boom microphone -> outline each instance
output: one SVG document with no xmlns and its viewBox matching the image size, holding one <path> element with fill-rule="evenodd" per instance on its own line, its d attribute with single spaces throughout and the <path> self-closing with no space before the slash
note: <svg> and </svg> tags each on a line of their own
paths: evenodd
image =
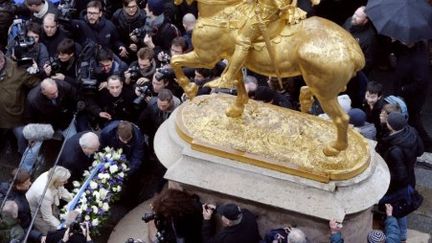
<svg viewBox="0 0 432 243">
<path fill-rule="evenodd" d="M 42 124 L 32 123 L 27 125 L 26 125 L 23 130 L 23 136 L 28 140 L 33 141 L 37 141 L 48 140 L 52 138 L 54 133 L 54 130 L 51 124 Z"/>
</svg>

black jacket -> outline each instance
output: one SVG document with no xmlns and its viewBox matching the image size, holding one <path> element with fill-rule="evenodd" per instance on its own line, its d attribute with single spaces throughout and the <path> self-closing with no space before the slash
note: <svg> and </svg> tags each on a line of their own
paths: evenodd
<svg viewBox="0 0 432 243">
<path fill-rule="evenodd" d="M 241 221 L 238 225 L 226 227 L 220 232 L 214 236 L 214 221 L 210 220 L 204 220 L 202 231 L 203 242 L 206 243 L 257 243 L 262 239 L 260 237 L 256 220 L 256 216 L 246 209 L 242 209 L 243 217 Z"/>
<path fill-rule="evenodd" d="M 110 114 L 113 120 L 124 120 L 133 121 L 136 119 L 134 107 L 133 102 L 136 96 L 132 88 L 127 86 L 123 86 L 122 91 L 118 97 L 113 97 L 106 88 L 100 91 L 95 95 L 88 95 L 85 100 L 87 109 L 88 112 L 95 117 L 99 117 L 99 112 L 106 112 Z"/>
<path fill-rule="evenodd" d="M 31 219 L 31 212 L 29 204 L 24 192 L 19 191 L 14 188 L 13 187 L 8 197 L 8 200 L 12 200 L 16 202 L 18 207 L 18 215 L 19 223 L 23 229 L 25 229 L 30 225 Z M 1 183 L 0 186 L 0 194 L 4 195 L 5 196 L 10 185 L 9 183 Z M 3 199 L 3 197 L 0 198 Z"/>
<path fill-rule="evenodd" d="M 112 22 L 117 28 L 120 38 L 120 39 L 126 46 L 127 47 L 132 43 L 129 37 L 130 33 L 135 29 L 144 26 L 146 18 L 146 14 L 144 10 L 138 9 L 137 14 L 131 18 L 129 18 L 122 8 L 118 9 L 117 9 L 112 18 Z"/>
<path fill-rule="evenodd" d="M 67 140 L 64 147 L 59 159 L 59 165 L 60 165 L 70 170 L 71 174 L 69 181 L 79 180 L 82 179 L 83 174 L 84 170 L 88 169 L 91 164 L 93 160 L 93 156 L 87 156 L 83 151 L 79 144 L 79 140 L 82 135 L 87 132 L 81 132 L 74 135 Z"/>
<path fill-rule="evenodd" d="M 33 88 L 29 93 L 27 97 L 26 109 L 26 113 L 28 117 L 30 122 L 37 123 L 48 123 L 53 125 L 55 129 L 58 128 L 62 129 L 67 127 L 69 124 L 76 106 L 77 92 L 75 88 L 68 83 L 64 81 L 57 80 L 58 96 L 55 100 L 51 100 L 41 93 L 41 89 L 40 85 Z"/>
<path fill-rule="evenodd" d="M 417 157 L 424 153 L 424 149 L 423 142 L 419 137 L 416 130 L 412 127 L 408 126 L 398 133 L 392 134 L 385 138 L 383 140 L 387 149 L 384 153 L 383 157 L 389 167 L 391 179 L 388 193 L 396 191 L 408 185 L 415 187 L 415 176 L 414 169 Z"/>
<path fill-rule="evenodd" d="M 68 38 L 67 34 L 59 27 L 58 26 L 56 33 L 52 36 L 48 37 L 45 33 L 46 32 L 42 32 L 40 41 L 45 45 L 48 51 L 49 56 L 52 57 L 56 57 L 57 55 L 57 48 L 59 43 L 65 39 Z"/>
<path fill-rule="evenodd" d="M 133 137 L 131 141 L 127 144 L 122 143 L 118 138 L 117 131 L 118 125 L 120 121 L 113 121 L 105 127 L 101 132 L 100 136 L 101 148 L 105 148 L 107 146 L 117 149 L 122 148 L 123 152 L 127 159 L 129 163 L 129 169 L 128 174 L 132 174 L 138 171 L 145 156 L 145 147 L 144 138 L 137 126 L 133 125 Z"/>
<path fill-rule="evenodd" d="M 84 47 L 88 39 L 100 45 L 106 49 L 110 49 L 117 53 L 120 46 L 124 46 L 120 40 L 119 35 L 116 28 L 112 22 L 102 17 L 99 22 L 94 25 L 89 24 L 86 20 L 82 19 L 76 20 L 71 20 L 71 26 L 67 26 L 72 29 L 71 30 L 72 33 L 76 33 L 78 41 Z"/>
</svg>

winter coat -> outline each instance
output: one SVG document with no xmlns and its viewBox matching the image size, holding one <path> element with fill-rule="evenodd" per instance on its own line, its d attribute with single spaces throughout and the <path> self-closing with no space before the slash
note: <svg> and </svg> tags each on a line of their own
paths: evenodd
<svg viewBox="0 0 432 243">
<path fill-rule="evenodd" d="M 121 9 L 117 9 L 112 18 L 112 23 L 116 26 L 121 40 L 127 47 L 132 43 L 129 36 L 132 31 L 137 28 L 143 27 L 145 23 L 146 19 L 146 14 L 144 10 L 140 9 L 139 8 L 136 14 L 136 15 L 131 18 L 124 12 L 123 8 L 119 8 Z"/>
<path fill-rule="evenodd" d="M 39 80 L 38 77 L 29 75 L 24 69 L 18 67 L 15 62 L 6 57 L 5 58 L 5 65 L 4 69 L 0 71 L 0 93 L 2 94 L 0 97 L 0 128 L 9 129 L 21 125 L 23 122 L 23 118 L 24 106 L 26 94 L 26 88 L 30 88 L 35 85 L 36 85 Z"/>
<path fill-rule="evenodd" d="M 232 226 L 224 227 L 221 232 L 214 235 L 214 225 L 212 220 L 204 220 L 202 229 L 203 243 L 258 243 L 261 239 L 259 234 L 256 220 L 256 216 L 249 211 L 243 208 L 242 212 L 243 216 L 241 221 L 239 224 Z"/>
<path fill-rule="evenodd" d="M 33 88 L 29 93 L 27 98 L 26 109 L 26 114 L 29 118 L 30 122 L 35 123 L 48 123 L 53 125 L 54 129 L 62 129 L 66 128 L 69 124 L 76 106 L 77 92 L 75 88 L 68 83 L 64 81 L 57 80 L 56 82 L 58 91 L 58 97 L 54 100 L 50 100 L 44 95 L 42 93 L 40 85 Z"/>
<path fill-rule="evenodd" d="M 31 219 L 31 213 L 29 204 L 26 198 L 25 193 L 12 188 L 12 189 L 8 197 L 9 200 L 12 200 L 16 202 L 18 207 L 18 216 L 19 224 L 20 224 L 22 228 L 26 228 L 30 225 Z M 10 184 L 8 183 L 1 183 L 0 188 L 0 194 L 5 195 L 6 195 L 8 189 Z"/>
<path fill-rule="evenodd" d="M 385 221 L 385 231 L 386 239 L 385 243 L 400 243 L 400 231 L 397 219 L 395 217 L 389 216 Z M 338 232 L 334 234 L 331 234 L 330 239 L 330 243 L 344 243 L 341 232 Z"/>
<path fill-rule="evenodd" d="M 49 171 L 42 174 L 35 180 L 30 188 L 26 194 L 26 197 L 30 205 L 31 210 L 33 215 L 35 214 L 40 198 L 43 197 L 42 203 L 39 211 L 36 216 L 35 224 L 35 228 L 45 234 L 49 231 L 56 230 L 60 223 L 59 219 L 54 215 L 53 208 L 55 206 L 59 206 L 60 200 L 61 199 L 68 201 L 72 200 L 72 196 L 63 186 L 56 188 L 53 186 L 49 186 L 44 196 L 43 193 L 44 189 L 48 181 L 48 177 Z"/>
<path fill-rule="evenodd" d="M 43 34 L 42 32 L 40 41 L 46 46 L 48 53 L 50 57 L 56 57 L 57 55 L 57 48 L 60 42 L 69 37 L 67 35 L 60 27 L 58 27 L 56 33 L 52 36 L 48 37 L 45 33 L 44 31 Z"/>
<path fill-rule="evenodd" d="M 66 168 L 71 172 L 71 176 L 69 181 L 80 180 L 82 179 L 84 170 L 88 169 L 93 161 L 93 156 L 87 156 L 83 151 L 79 144 L 79 140 L 82 135 L 87 132 L 81 132 L 74 135 L 67 140 L 64 147 L 59 159 L 59 165 L 60 165 Z"/>
<path fill-rule="evenodd" d="M 137 126 L 133 125 L 133 137 L 131 141 L 127 144 L 122 143 L 119 139 L 117 133 L 117 129 L 120 121 L 113 121 L 106 126 L 106 127 L 102 129 L 100 136 L 101 148 L 108 146 L 117 149 L 122 148 L 124 154 L 128 160 L 130 169 L 128 173 L 131 174 L 135 173 L 140 168 L 141 164 L 144 159 L 145 155 L 145 149 L 144 138 L 141 132 Z"/>
<path fill-rule="evenodd" d="M 387 137 L 382 139 L 385 144 L 385 148 L 387 148 L 382 156 L 386 162 L 389 168 L 391 178 L 388 193 L 394 192 L 406 186 L 410 185 L 415 189 L 415 176 L 414 169 L 417 157 L 423 154 L 424 150 L 423 142 L 418 135 L 417 131 L 412 126 L 407 126 L 398 132 L 391 134 Z"/>
<path fill-rule="evenodd" d="M 94 25 L 89 24 L 86 20 L 82 19 L 76 20 L 72 20 L 70 28 L 73 33 L 79 33 L 79 36 L 77 36 L 78 42 L 84 47 L 88 39 L 100 45 L 104 48 L 114 50 L 112 51 L 117 52 L 120 47 L 125 45 L 119 40 L 119 35 L 116 28 L 112 22 L 103 17 L 102 17 L 99 22 Z"/>
</svg>

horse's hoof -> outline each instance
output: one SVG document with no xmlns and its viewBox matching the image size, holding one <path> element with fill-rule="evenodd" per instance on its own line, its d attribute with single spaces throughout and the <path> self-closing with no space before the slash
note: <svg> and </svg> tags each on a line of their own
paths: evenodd
<svg viewBox="0 0 432 243">
<path fill-rule="evenodd" d="M 331 146 L 327 146 L 323 149 L 323 153 L 327 156 L 336 156 L 341 152 L 335 148 Z"/>
<path fill-rule="evenodd" d="M 245 107 L 240 107 L 233 105 L 229 107 L 228 107 L 226 111 L 226 115 L 229 117 L 234 118 L 240 117 L 242 115 L 244 108 Z"/>
<path fill-rule="evenodd" d="M 234 87 L 234 82 L 232 81 L 228 81 L 222 77 L 220 77 L 212 81 L 208 82 L 205 85 L 204 83 L 204 87 L 215 88 L 224 88 L 229 89 Z"/>
<path fill-rule="evenodd" d="M 192 100 L 196 95 L 198 91 L 198 86 L 194 83 L 189 83 L 184 90 L 184 91 L 189 99 Z"/>
</svg>

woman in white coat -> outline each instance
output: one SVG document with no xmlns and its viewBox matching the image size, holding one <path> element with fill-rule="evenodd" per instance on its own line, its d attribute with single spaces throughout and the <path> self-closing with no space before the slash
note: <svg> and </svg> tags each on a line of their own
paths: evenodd
<svg viewBox="0 0 432 243">
<path fill-rule="evenodd" d="M 58 207 L 61 199 L 68 201 L 72 200 L 72 196 L 64 187 L 71 175 L 68 169 L 61 166 L 56 166 L 53 172 L 52 180 L 49 183 L 48 181 L 49 175 L 53 168 L 39 176 L 34 182 L 26 194 L 31 210 L 33 217 L 35 213 L 40 199 L 43 195 L 43 200 L 40 209 L 37 214 L 34 225 L 36 229 L 45 234 L 49 231 L 53 231 L 57 229 L 60 224 L 58 217 L 56 217 L 54 212 L 58 212 Z M 48 182 L 49 185 L 44 196 L 43 191 Z"/>
</svg>

